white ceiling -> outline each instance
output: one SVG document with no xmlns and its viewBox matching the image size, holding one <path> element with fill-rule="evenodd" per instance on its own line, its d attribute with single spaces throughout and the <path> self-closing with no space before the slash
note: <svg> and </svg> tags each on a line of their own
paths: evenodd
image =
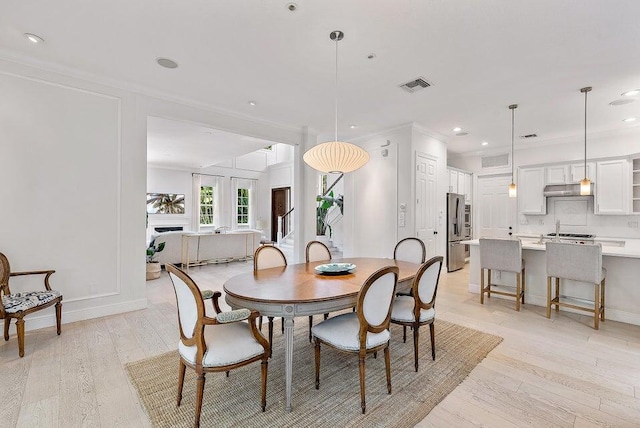
<svg viewBox="0 0 640 428">
<path fill-rule="evenodd" d="M 147 117 L 147 161 L 150 165 L 168 168 L 179 168 L 198 169 L 221 163 L 242 155 L 261 149 L 274 143 L 269 141 L 222 131 L 194 124 L 154 117 Z"/>
<path fill-rule="evenodd" d="M 510 104 L 516 103 L 516 135 L 538 133 L 538 141 L 554 141 L 583 136 L 584 100 L 580 87 L 594 86 L 589 96 L 589 133 L 601 134 L 639 126 L 640 101 L 617 107 L 608 106 L 623 92 L 640 87 L 640 0 L 351 0 L 297 1 L 298 10 L 290 13 L 284 0 L 212 0 L 172 1 L 144 0 L 63 0 L 51 1 L 23 0 L 4 3 L 0 17 L 0 56 L 114 80 L 146 92 L 202 103 L 244 116 L 290 126 L 310 126 L 327 139 L 333 135 L 335 43 L 329 40 L 331 30 L 344 30 L 345 38 L 339 45 L 339 136 L 348 139 L 412 121 L 446 138 L 450 153 L 477 152 L 482 141 L 490 142 L 484 150 L 510 146 Z M 397 85 L 421 76 L 435 85 L 411 95 Z M 154 60 L 165 56 L 178 62 L 179 68 L 171 70 L 159 67 Z M 43 45 L 32 45 L 21 35 L 29 31 L 46 39 Z M 470 135 L 456 138 L 451 128 L 461 125 Z M 636 124 L 622 123 L 622 118 L 637 116 Z M 207 164 L 208 160 L 189 159 L 195 165 Z M 373 52 L 376 59 L 366 59 Z"/>
</svg>

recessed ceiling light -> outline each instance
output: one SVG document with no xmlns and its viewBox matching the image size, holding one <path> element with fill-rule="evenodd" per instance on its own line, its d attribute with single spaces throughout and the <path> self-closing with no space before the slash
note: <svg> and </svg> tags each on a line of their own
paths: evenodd
<svg viewBox="0 0 640 428">
<path fill-rule="evenodd" d="M 353 124 L 348 126 L 350 127 L 348 128 L 352 129 L 356 129 L 357 127 L 357 125 Z"/>
<path fill-rule="evenodd" d="M 250 101 L 247 103 L 251 106 L 256 106 L 256 102 L 254 101 Z"/>
<path fill-rule="evenodd" d="M 636 100 L 634 99 L 628 98 L 626 99 L 621 99 L 613 101 L 609 103 L 612 106 L 618 106 L 632 103 Z"/>
<path fill-rule="evenodd" d="M 625 96 L 632 97 L 640 94 L 640 89 L 633 89 L 635 90 L 628 91 L 621 94 L 623 96 Z"/>
<path fill-rule="evenodd" d="M 454 132 L 458 132 L 462 131 L 462 128 L 460 127 L 455 127 L 451 130 Z"/>
<path fill-rule="evenodd" d="M 466 132 L 459 132 L 454 135 L 459 136 L 465 136 L 469 134 Z"/>
<path fill-rule="evenodd" d="M 486 142 L 482 142 L 481 145 L 483 146 L 487 146 L 489 143 L 485 141 Z"/>
<path fill-rule="evenodd" d="M 294 3 L 288 3 L 286 6 L 289 11 L 293 12 L 297 10 L 297 5 Z"/>
<path fill-rule="evenodd" d="M 631 117 L 623 119 L 623 122 L 627 123 L 636 121 L 637 119 L 634 117 Z"/>
<path fill-rule="evenodd" d="M 376 54 L 375 53 L 371 53 L 366 57 L 371 60 L 372 59 L 376 58 Z"/>
<path fill-rule="evenodd" d="M 44 39 L 43 39 L 37 35 L 30 33 L 24 33 L 24 37 L 31 42 L 35 44 L 44 43 Z"/>
<path fill-rule="evenodd" d="M 174 69 L 178 67 L 178 64 L 174 61 L 170 59 L 166 58 L 157 58 L 156 60 L 159 65 L 165 68 Z"/>
</svg>

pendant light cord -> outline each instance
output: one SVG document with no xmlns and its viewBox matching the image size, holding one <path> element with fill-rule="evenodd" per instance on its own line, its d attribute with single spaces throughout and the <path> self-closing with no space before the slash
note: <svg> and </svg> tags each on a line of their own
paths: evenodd
<svg viewBox="0 0 640 428">
<path fill-rule="evenodd" d="M 339 39 L 337 36 L 335 42 L 336 43 L 335 60 L 335 137 L 334 141 L 338 142 L 338 45 Z"/>
<path fill-rule="evenodd" d="M 584 174 L 585 180 L 587 177 L 587 97 L 588 91 L 585 91 L 585 104 L 584 119 L 585 117 L 584 124 Z"/>
<path fill-rule="evenodd" d="M 512 151 L 511 155 L 512 171 L 512 183 L 514 183 L 514 132 L 514 122 L 515 108 L 511 108 L 512 114 L 512 130 L 511 135 Z"/>
</svg>

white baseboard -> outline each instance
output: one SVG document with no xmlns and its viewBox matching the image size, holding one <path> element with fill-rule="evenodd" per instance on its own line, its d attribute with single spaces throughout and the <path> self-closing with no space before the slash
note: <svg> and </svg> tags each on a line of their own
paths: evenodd
<svg viewBox="0 0 640 428">
<path fill-rule="evenodd" d="M 609 308 L 605 308 L 606 320 L 616 321 L 640 326 L 640 314 L 627 312 Z M 525 294 L 525 305 L 533 305 L 542 307 L 546 307 L 546 297 L 537 296 L 528 294 Z M 469 283 L 469 292 L 480 295 L 480 285 Z M 585 312 L 568 308 L 562 307 L 561 311 L 571 312 L 585 315 Z M 514 299 L 505 296 L 496 295 L 491 298 L 497 298 Z"/>
<path fill-rule="evenodd" d="M 147 298 L 137 300 L 88 308 L 69 311 L 65 309 L 65 301 L 62 302 L 62 321 L 63 325 L 69 323 L 123 313 L 147 308 Z M 43 315 L 38 315 L 25 318 L 25 330 L 30 331 L 48 327 L 56 326 L 55 309 L 53 306 L 43 310 Z M 11 323 L 10 334 L 16 334 L 15 321 Z"/>
</svg>

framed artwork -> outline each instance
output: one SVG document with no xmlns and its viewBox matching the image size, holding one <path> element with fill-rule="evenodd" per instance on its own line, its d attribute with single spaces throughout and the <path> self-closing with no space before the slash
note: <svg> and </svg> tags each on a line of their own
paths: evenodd
<svg viewBox="0 0 640 428">
<path fill-rule="evenodd" d="M 185 214 L 185 195 L 183 194 L 148 193 L 147 194 L 147 214 Z"/>
</svg>

